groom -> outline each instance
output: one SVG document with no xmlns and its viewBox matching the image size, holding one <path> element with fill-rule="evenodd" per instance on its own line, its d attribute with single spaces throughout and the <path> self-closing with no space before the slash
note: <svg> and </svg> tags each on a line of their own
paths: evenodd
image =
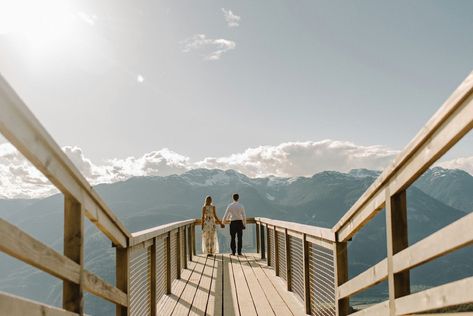
<svg viewBox="0 0 473 316">
<path fill-rule="evenodd" d="M 241 251 L 242 249 L 242 232 L 246 227 L 246 218 L 245 209 L 243 205 L 238 202 L 239 198 L 239 195 L 235 193 L 233 196 L 233 203 L 229 204 L 227 208 L 224 216 L 221 222 L 226 222 L 231 219 L 230 227 L 231 243 L 232 256 L 236 254 L 236 248 L 238 251 L 238 255 L 242 255 Z M 238 239 L 238 247 L 236 247 L 235 240 L 236 235 Z"/>
</svg>

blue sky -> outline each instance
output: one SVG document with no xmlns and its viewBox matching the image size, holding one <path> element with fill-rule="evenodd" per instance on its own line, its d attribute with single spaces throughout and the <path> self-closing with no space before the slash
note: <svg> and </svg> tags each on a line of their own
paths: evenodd
<svg viewBox="0 0 473 316">
<path fill-rule="evenodd" d="M 133 156 L 137 157 L 166 148 L 193 162 L 203 162 L 207 157 L 228 158 L 244 154 L 247 149 L 305 142 L 320 142 L 327 139 L 352 143 L 356 147 L 384 146 L 387 152 L 401 150 L 473 68 L 473 1 L 467 1 L 209 1 L 180 1 L 172 0 L 150 1 L 70 1 L 46 0 L 39 4 L 29 0 L 0 1 L 0 48 L 0 71 L 11 83 L 61 146 L 77 146 L 84 155 L 96 162 Z M 471 141 L 467 138 L 455 151 L 459 157 L 473 156 Z"/>
</svg>

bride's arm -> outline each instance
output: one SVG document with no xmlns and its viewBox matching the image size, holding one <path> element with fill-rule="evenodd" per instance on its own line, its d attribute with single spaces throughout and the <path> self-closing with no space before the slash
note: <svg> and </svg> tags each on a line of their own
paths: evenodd
<svg viewBox="0 0 473 316">
<path fill-rule="evenodd" d="M 214 205 L 213 209 L 213 213 L 216 220 L 216 223 L 219 224 L 220 224 L 220 225 L 223 229 L 223 223 L 218 217 L 216 212 L 216 208 Z"/>
</svg>

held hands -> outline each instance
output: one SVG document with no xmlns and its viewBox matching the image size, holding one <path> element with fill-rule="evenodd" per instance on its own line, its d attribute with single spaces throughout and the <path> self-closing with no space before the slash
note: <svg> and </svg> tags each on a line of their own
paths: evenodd
<svg viewBox="0 0 473 316">
<path fill-rule="evenodd" d="M 244 224 L 242 228 L 244 231 L 246 228 L 246 226 Z"/>
<path fill-rule="evenodd" d="M 220 225 L 221 228 L 225 228 L 225 226 L 222 222 Z"/>
</svg>

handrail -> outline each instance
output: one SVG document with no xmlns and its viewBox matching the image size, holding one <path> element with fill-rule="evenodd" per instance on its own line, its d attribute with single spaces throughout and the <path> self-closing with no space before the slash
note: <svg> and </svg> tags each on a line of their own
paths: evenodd
<svg viewBox="0 0 473 316">
<path fill-rule="evenodd" d="M 195 223 L 196 219 L 191 219 L 187 220 L 184 220 L 158 226 L 140 231 L 132 233 L 130 241 L 128 246 L 132 247 L 147 240 L 151 239 L 183 226 L 187 226 Z"/>
<path fill-rule="evenodd" d="M 40 171 L 64 194 L 72 196 L 83 205 L 87 217 L 106 235 L 117 245 L 123 247 L 127 247 L 127 238 L 131 236 L 123 224 L 119 221 L 115 214 L 110 210 L 72 162 L 65 154 L 12 88 L 0 74 L 0 132 Z"/>
<path fill-rule="evenodd" d="M 365 192 L 331 229 L 340 236 L 339 241 L 345 241 L 349 239 L 380 210 L 384 207 L 385 190 L 389 189 L 390 194 L 395 194 L 406 188 L 415 181 L 415 179 L 427 170 L 429 166 L 456 144 L 472 127 L 473 122 L 471 110 L 473 99 L 473 73 L 470 74 L 444 103 L 428 122 L 392 163 Z"/>
<path fill-rule="evenodd" d="M 333 242 L 335 241 L 335 235 L 331 229 L 325 228 L 309 225 L 286 221 L 276 220 L 265 218 L 257 217 L 254 219 L 258 222 L 287 229 L 296 232 L 306 234 L 313 237 Z"/>
</svg>

